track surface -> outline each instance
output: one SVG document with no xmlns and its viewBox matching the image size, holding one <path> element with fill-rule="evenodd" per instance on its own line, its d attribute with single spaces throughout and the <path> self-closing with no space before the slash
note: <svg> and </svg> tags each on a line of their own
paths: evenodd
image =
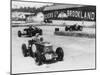
<svg viewBox="0 0 100 75">
<path fill-rule="evenodd" d="M 18 30 L 22 30 L 26 27 L 13 27 L 12 30 L 12 73 L 22 73 L 39 72 L 55 71 L 66 70 L 70 70 L 87 69 L 91 69 L 95 68 L 95 39 L 84 38 L 64 36 L 58 36 L 54 35 L 54 30 L 55 26 L 40 26 L 41 29 L 43 29 L 43 36 L 45 41 L 48 41 L 52 43 L 53 45 L 54 50 L 56 50 L 57 47 L 62 47 L 64 51 L 64 61 L 59 62 L 51 64 L 44 64 L 41 66 L 37 66 L 33 58 L 29 57 L 23 57 L 21 47 L 23 43 L 26 43 L 27 45 L 27 41 L 33 38 L 29 38 L 23 37 L 19 38 L 17 35 Z M 89 32 L 90 32 L 92 31 L 88 29 L 84 29 L 87 30 Z M 61 28 L 62 30 L 64 29 L 62 28 Z"/>
</svg>

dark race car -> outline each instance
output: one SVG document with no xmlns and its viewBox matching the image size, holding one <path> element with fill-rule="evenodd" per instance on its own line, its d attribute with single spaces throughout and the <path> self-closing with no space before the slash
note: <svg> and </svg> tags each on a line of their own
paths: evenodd
<svg viewBox="0 0 100 75">
<path fill-rule="evenodd" d="M 74 24 L 76 25 L 67 26 L 65 27 L 65 31 L 82 31 L 83 27 L 83 26 L 78 25 Z"/>
<path fill-rule="evenodd" d="M 26 47 L 26 44 L 23 44 L 22 46 L 22 50 L 24 57 L 30 56 L 35 59 L 35 61 L 37 65 L 48 64 L 53 63 L 58 61 L 62 61 L 64 56 L 64 53 L 62 48 L 60 47 L 57 48 L 55 52 L 53 49 L 53 47 L 50 42 L 38 42 L 34 40 L 29 40 L 28 45 L 28 47 Z M 34 44 L 36 48 L 36 49 L 35 51 L 32 47 Z"/>
<path fill-rule="evenodd" d="M 21 32 L 19 29 L 18 34 L 19 37 L 24 36 L 31 37 L 36 35 L 36 33 L 39 33 L 39 35 L 42 35 L 42 29 L 36 27 L 30 26 L 27 28 L 26 28 Z"/>
<path fill-rule="evenodd" d="M 65 28 L 65 31 L 70 31 L 70 26 L 68 24 Z"/>
</svg>

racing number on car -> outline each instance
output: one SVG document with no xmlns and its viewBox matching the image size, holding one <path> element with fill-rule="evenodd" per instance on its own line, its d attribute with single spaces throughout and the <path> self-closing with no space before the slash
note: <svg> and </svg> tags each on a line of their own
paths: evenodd
<svg viewBox="0 0 100 75">
<path fill-rule="evenodd" d="M 45 54 L 46 60 L 52 59 L 52 55 L 50 54 Z"/>
</svg>

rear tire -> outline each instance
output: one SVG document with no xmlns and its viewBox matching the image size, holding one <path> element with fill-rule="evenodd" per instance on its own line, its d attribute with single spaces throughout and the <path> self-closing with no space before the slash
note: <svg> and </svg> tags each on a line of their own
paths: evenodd
<svg viewBox="0 0 100 75">
<path fill-rule="evenodd" d="M 18 31 L 18 37 L 21 37 L 22 33 L 21 35 L 21 31 Z"/>
<path fill-rule="evenodd" d="M 58 61 L 62 61 L 64 56 L 64 53 L 62 48 L 60 47 L 59 46 L 56 50 L 56 54 L 58 55 L 57 59 Z"/>
<path fill-rule="evenodd" d="M 27 57 L 28 56 L 28 52 L 27 49 L 26 44 L 22 44 L 22 52 L 24 57 Z"/>
<path fill-rule="evenodd" d="M 66 25 L 65 30 L 66 31 L 68 31 L 68 27 Z"/>
</svg>

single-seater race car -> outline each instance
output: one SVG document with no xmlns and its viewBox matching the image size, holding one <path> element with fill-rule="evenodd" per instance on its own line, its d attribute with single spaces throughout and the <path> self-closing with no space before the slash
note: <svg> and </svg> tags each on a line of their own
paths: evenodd
<svg viewBox="0 0 100 75">
<path fill-rule="evenodd" d="M 28 47 L 26 47 L 26 44 L 22 44 L 22 50 L 24 57 L 30 56 L 30 57 L 34 58 L 37 65 L 48 64 L 53 63 L 59 61 L 63 61 L 64 53 L 62 48 L 60 47 L 57 48 L 55 52 L 53 49 L 53 47 L 51 43 L 49 42 L 42 42 L 44 41 L 40 42 L 35 40 L 29 40 L 28 43 Z M 36 48 L 36 50 L 32 50 L 35 48 L 32 48 L 33 44 Z M 41 37 L 40 40 L 43 40 Z"/>
<path fill-rule="evenodd" d="M 84 27 L 76 24 L 74 25 L 70 25 L 69 27 L 69 25 L 65 27 L 65 31 L 82 31 L 83 28 Z"/>
<path fill-rule="evenodd" d="M 18 37 L 25 36 L 30 37 L 35 36 L 35 34 L 39 33 L 41 36 L 43 32 L 41 31 L 43 30 L 34 26 L 33 28 L 33 26 L 29 26 L 29 27 L 24 29 L 21 33 L 20 29 L 18 32 Z"/>
</svg>

